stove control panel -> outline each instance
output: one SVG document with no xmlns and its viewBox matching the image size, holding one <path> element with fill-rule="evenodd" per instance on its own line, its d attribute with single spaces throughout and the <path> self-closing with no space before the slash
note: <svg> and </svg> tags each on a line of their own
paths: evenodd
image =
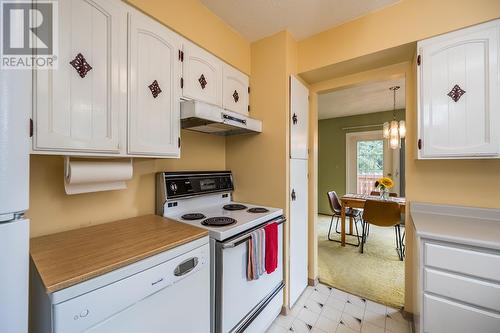
<svg viewBox="0 0 500 333">
<path fill-rule="evenodd" d="M 168 200 L 220 192 L 230 192 L 234 190 L 232 175 L 231 171 L 216 171 L 212 172 L 161 172 L 156 175 L 156 194 L 157 214 L 161 215 L 162 208 L 166 200 Z"/>
</svg>

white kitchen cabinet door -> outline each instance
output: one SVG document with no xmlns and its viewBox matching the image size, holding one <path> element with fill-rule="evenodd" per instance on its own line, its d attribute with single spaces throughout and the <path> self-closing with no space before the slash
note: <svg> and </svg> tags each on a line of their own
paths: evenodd
<svg viewBox="0 0 500 333">
<path fill-rule="evenodd" d="M 248 76 L 234 68 L 224 63 L 223 68 L 223 108 L 232 111 L 248 116 L 249 110 L 249 80 Z"/>
<path fill-rule="evenodd" d="M 308 88 L 295 77 L 291 75 L 290 80 L 290 157 L 293 158 L 308 159 L 308 131 L 309 99 L 308 101 L 309 92 Z"/>
<path fill-rule="evenodd" d="M 290 306 L 293 306 L 307 286 L 308 282 L 308 160 L 304 159 L 290 159 L 290 215 L 289 219 L 290 231 L 290 281 L 289 292 Z"/>
<path fill-rule="evenodd" d="M 223 107 L 222 106 L 222 70 L 223 65 L 222 61 L 203 49 L 190 42 L 186 41 L 183 44 L 183 59 L 182 64 L 183 87 L 182 91 L 183 97 Z"/>
<path fill-rule="evenodd" d="M 118 153 L 120 149 L 120 130 L 121 132 L 120 111 L 126 109 L 126 93 L 120 89 L 120 84 L 126 81 L 126 45 L 127 23 L 125 6 L 119 1 L 89 0 L 66 0 L 58 2 L 59 10 L 59 43 L 58 68 L 53 70 L 35 70 L 34 91 L 35 100 L 34 107 L 34 150 L 66 151 L 106 153 Z M 88 63 L 87 70 L 79 72 L 74 66 L 85 62 Z"/>
<path fill-rule="evenodd" d="M 137 11 L 133 11 L 130 15 L 129 28 L 130 47 L 129 80 L 130 104 L 128 122 L 128 153 L 136 155 L 178 156 L 180 151 L 179 147 L 180 107 L 180 63 L 179 58 L 180 42 L 177 35 L 162 25 Z"/>
<path fill-rule="evenodd" d="M 419 103 L 419 158 L 445 158 L 496 157 L 499 152 L 499 128 L 498 124 L 500 109 L 499 60 L 500 20 L 495 21 L 435 37 L 418 43 L 419 63 L 418 87 Z"/>
</svg>

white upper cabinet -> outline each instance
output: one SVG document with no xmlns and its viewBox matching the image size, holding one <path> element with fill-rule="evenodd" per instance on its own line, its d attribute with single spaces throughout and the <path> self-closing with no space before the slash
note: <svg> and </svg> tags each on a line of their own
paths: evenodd
<svg viewBox="0 0 500 333">
<path fill-rule="evenodd" d="M 222 82 L 223 62 L 219 59 L 191 42 L 185 41 L 183 44 L 183 55 L 182 68 L 183 84 L 182 93 L 183 97 L 223 107 L 222 106 Z"/>
<path fill-rule="evenodd" d="M 248 116 L 249 110 L 249 77 L 231 66 L 224 64 L 223 67 L 223 108 L 227 110 L 236 112 Z"/>
<path fill-rule="evenodd" d="M 450 158 L 499 157 L 500 132 L 499 121 L 500 109 L 499 60 L 500 20 L 491 22 L 464 29 L 419 42 L 418 47 L 418 100 L 419 158 Z"/>
<path fill-rule="evenodd" d="M 308 88 L 292 75 L 290 78 L 290 158 L 304 159 L 308 159 L 308 141 L 309 107 L 309 92 Z"/>
<path fill-rule="evenodd" d="M 34 89 L 35 104 L 33 114 L 35 126 L 34 150 L 42 150 L 103 153 L 120 153 L 120 108 L 126 108 L 126 94 L 120 90 L 120 84 L 126 81 L 126 50 L 127 15 L 121 3 L 117 1 L 92 0 L 59 0 L 59 43 L 58 68 L 53 70 L 39 70 L 35 72 Z"/>
<path fill-rule="evenodd" d="M 178 156 L 180 151 L 179 147 L 180 105 L 180 63 L 179 59 L 180 41 L 178 36 L 159 23 L 134 10 L 130 15 L 129 28 L 129 41 L 130 45 L 129 62 L 129 92 L 130 98 L 128 124 L 128 153 L 136 155 L 157 155 Z"/>
</svg>

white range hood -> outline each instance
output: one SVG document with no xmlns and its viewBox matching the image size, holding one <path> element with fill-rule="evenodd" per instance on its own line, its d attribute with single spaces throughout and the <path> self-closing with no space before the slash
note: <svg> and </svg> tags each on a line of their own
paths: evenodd
<svg viewBox="0 0 500 333">
<path fill-rule="evenodd" d="M 181 125 L 183 129 L 187 129 L 195 131 L 225 136 L 232 135 L 250 133 L 258 133 L 262 132 L 262 121 L 247 117 L 238 113 L 224 110 L 222 108 L 212 105 L 193 100 L 181 102 Z"/>
</svg>

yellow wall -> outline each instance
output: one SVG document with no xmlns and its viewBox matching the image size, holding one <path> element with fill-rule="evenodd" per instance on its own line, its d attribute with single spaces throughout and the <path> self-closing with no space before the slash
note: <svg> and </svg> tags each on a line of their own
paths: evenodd
<svg viewBox="0 0 500 333">
<path fill-rule="evenodd" d="M 155 195 L 154 182 L 154 173 L 163 170 L 220 170 L 226 168 L 225 157 L 225 139 L 211 135 L 182 131 L 182 154 L 180 159 L 135 159 L 134 164 L 134 177 L 128 184 L 128 189 L 124 190 L 68 196 L 64 193 L 63 180 L 63 158 L 59 156 L 39 156 L 35 155 L 31 156 L 30 209 L 27 215 L 32 219 L 31 236 L 37 236 L 80 227 L 154 212 Z M 131 0 L 130 3 L 191 40 L 243 71 L 250 73 L 250 43 L 233 30 L 205 7 L 198 0 Z"/>
<path fill-rule="evenodd" d="M 50 156 L 32 155 L 30 161 L 30 207 L 28 215 L 31 219 L 31 233 L 33 237 L 115 220 L 125 218 L 154 213 L 155 203 L 155 172 L 162 171 L 185 170 L 225 170 L 225 138 L 213 136 L 209 137 L 205 134 L 182 131 L 182 157 L 178 159 L 134 159 L 134 178 L 127 183 L 128 188 L 123 190 L 73 195 L 66 195 L 63 182 L 63 156 Z"/>
<path fill-rule="evenodd" d="M 500 0 L 403 0 L 394 5 L 339 26 L 320 33 L 300 41 L 298 46 L 299 58 L 298 71 L 301 73 L 340 62 L 419 40 L 435 35 L 496 18 L 500 16 Z"/>
<path fill-rule="evenodd" d="M 297 60 L 296 43 L 287 31 L 283 31 L 274 35 L 251 44 L 251 76 L 250 80 L 251 92 L 250 96 L 251 116 L 263 120 L 263 132 L 258 135 L 227 137 L 226 142 L 226 167 L 233 172 L 236 187 L 234 197 L 238 201 L 257 202 L 261 204 L 282 208 L 288 217 L 288 190 L 289 186 L 288 171 L 288 162 L 289 150 L 288 141 L 289 97 L 288 76 L 295 73 Z M 284 257 L 285 279 L 288 284 L 288 251 L 289 225 L 285 224 L 285 243 Z M 288 303 L 288 294 L 285 286 L 285 297 L 284 304 Z"/>
</svg>

